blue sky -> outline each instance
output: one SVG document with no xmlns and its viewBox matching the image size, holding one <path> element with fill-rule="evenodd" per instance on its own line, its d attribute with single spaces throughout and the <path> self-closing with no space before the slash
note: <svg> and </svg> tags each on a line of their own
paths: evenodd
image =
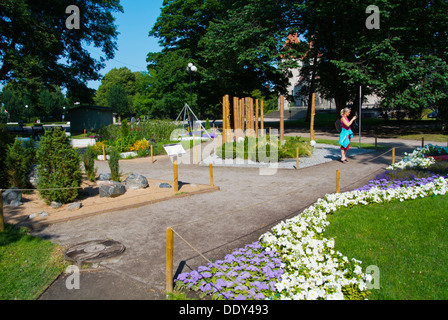
<svg viewBox="0 0 448 320">
<path fill-rule="evenodd" d="M 146 71 L 146 57 L 149 52 L 159 52 L 161 49 L 158 43 L 158 39 L 147 36 L 154 25 L 161 12 L 163 0 L 121 0 L 120 2 L 124 9 L 124 13 L 117 13 L 115 22 L 118 27 L 119 35 L 117 41 L 118 49 L 115 53 L 114 59 L 106 62 L 106 68 L 100 71 L 103 76 L 113 68 L 117 68 L 126 67 L 134 72 L 139 71 Z M 88 49 L 90 50 L 92 57 L 96 59 L 100 57 L 101 49 L 97 48 Z M 88 86 L 93 89 L 97 89 L 101 83 L 99 80 L 95 82 L 89 82 Z"/>
</svg>

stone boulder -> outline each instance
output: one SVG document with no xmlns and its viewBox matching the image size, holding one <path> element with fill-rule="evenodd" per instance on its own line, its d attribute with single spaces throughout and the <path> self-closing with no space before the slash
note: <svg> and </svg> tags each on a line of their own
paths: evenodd
<svg viewBox="0 0 448 320">
<path fill-rule="evenodd" d="M 170 184 L 168 183 L 161 183 L 159 186 L 159 188 L 172 188 Z"/>
<path fill-rule="evenodd" d="M 111 180 L 111 173 L 100 173 L 99 177 L 98 178 L 99 181 L 107 181 Z"/>
<path fill-rule="evenodd" d="M 126 189 L 127 190 L 132 189 L 130 190 L 143 189 L 149 187 L 149 185 L 148 181 L 144 176 L 137 174 L 132 173 L 132 174 L 127 177 L 124 181 L 123 184 L 125 185 Z"/>
<path fill-rule="evenodd" d="M 101 198 L 107 197 L 108 198 L 113 198 L 118 197 L 126 193 L 126 189 L 124 185 L 121 183 L 113 181 L 109 181 L 107 182 L 103 182 L 100 186 L 99 190 L 99 194 Z"/>
<path fill-rule="evenodd" d="M 67 210 L 69 211 L 73 211 L 78 210 L 82 207 L 82 204 L 79 202 L 75 202 L 77 203 L 72 203 L 67 206 Z"/>
<path fill-rule="evenodd" d="M 38 181 L 39 177 L 38 172 L 38 165 L 32 165 L 27 175 L 27 178 L 31 186 L 36 189 L 38 188 Z"/>
<path fill-rule="evenodd" d="M 2 196 L 2 197 L 4 205 L 10 205 L 12 202 L 17 203 L 17 202 L 21 202 L 22 198 L 22 194 L 20 190 L 17 188 L 13 188 L 3 191 Z"/>
</svg>

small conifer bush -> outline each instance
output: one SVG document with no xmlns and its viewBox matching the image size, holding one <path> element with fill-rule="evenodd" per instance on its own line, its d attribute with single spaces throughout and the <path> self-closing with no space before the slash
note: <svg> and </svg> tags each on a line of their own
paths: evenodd
<svg viewBox="0 0 448 320">
<path fill-rule="evenodd" d="M 80 158 L 76 150 L 71 146 L 70 139 L 60 128 L 55 128 L 54 130 L 46 132 L 44 137 L 42 137 L 37 153 L 37 159 L 39 167 L 38 171 L 39 173 L 38 188 L 41 196 L 48 204 L 53 201 L 63 203 L 63 204 L 72 202 L 79 196 L 79 190 L 82 180 L 80 165 Z M 57 189 L 55 190 L 45 190 L 47 189 Z"/>
</svg>

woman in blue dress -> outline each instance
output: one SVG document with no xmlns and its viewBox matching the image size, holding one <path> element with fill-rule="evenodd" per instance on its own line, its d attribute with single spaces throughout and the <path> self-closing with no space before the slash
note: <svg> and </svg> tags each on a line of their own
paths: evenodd
<svg viewBox="0 0 448 320">
<path fill-rule="evenodd" d="M 341 162 L 344 163 L 348 162 L 347 158 L 346 157 L 348 149 L 349 151 L 351 140 L 353 137 L 353 133 L 351 129 L 351 126 L 353 123 L 357 118 L 355 115 L 350 122 L 348 118 L 352 110 L 349 108 L 344 108 L 341 112 L 341 125 L 342 129 L 340 134 L 339 143 L 341 146 Z"/>
</svg>

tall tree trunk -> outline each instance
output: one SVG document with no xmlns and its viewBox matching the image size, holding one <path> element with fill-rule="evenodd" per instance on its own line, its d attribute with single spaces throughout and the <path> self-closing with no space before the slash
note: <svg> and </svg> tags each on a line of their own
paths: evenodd
<svg viewBox="0 0 448 320">
<path fill-rule="evenodd" d="M 310 88 L 308 102 L 308 107 L 307 112 L 306 121 L 309 122 L 311 118 L 312 100 L 315 88 L 315 82 L 316 72 L 318 57 L 318 50 L 315 44 L 317 42 L 314 40 L 312 45 L 314 48 L 314 52 L 313 63 L 311 79 L 310 84 Z"/>
</svg>

